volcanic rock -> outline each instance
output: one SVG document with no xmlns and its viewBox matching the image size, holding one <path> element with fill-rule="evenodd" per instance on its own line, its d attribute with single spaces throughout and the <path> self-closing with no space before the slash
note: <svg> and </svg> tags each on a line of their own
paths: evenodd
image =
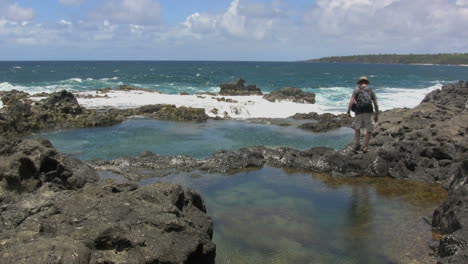
<svg viewBox="0 0 468 264">
<path fill-rule="evenodd" d="M 257 88 L 256 85 L 251 85 L 245 86 L 245 81 L 241 79 L 236 82 L 230 83 L 228 83 L 220 85 L 221 90 L 220 91 L 220 95 L 231 96 L 239 96 L 258 95 L 263 95 L 260 88 Z"/>
<path fill-rule="evenodd" d="M 0 142 L 0 219 L 0 258 L 2 263 L 35 263 L 39 264 L 60 263 L 84 263 L 88 264 L 109 263 L 133 263 L 137 264 L 158 263 L 214 263 L 215 255 L 215 246 L 211 241 L 213 230 L 212 220 L 206 215 L 206 208 L 200 195 L 194 191 L 173 184 L 161 183 L 148 186 L 140 186 L 133 184 L 115 184 L 111 182 L 99 182 L 94 170 L 81 162 L 58 154 L 47 140 L 27 140 L 7 141 L 2 138 Z"/>
<path fill-rule="evenodd" d="M 286 88 L 275 91 L 272 92 L 263 96 L 263 98 L 271 102 L 284 101 L 291 101 L 297 103 L 301 103 L 305 104 L 307 103 L 311 104 L 315 104 L 315 95 L 314 93 L 306 92 L 299 88 L 295 88 L 289 87 L 291 88 Z"/>
</svg>

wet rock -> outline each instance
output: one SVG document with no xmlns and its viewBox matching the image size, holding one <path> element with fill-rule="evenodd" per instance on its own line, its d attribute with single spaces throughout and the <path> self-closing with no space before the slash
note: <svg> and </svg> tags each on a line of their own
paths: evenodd
<svg viewBox="0 0 468 264">
<path fill-rule="evenodd" d="M 341 116 L 328 113 L 320 114 L 313 112 L 309 113 L 298 113 L 290 117 L 291 118 L 297 120 L 314 120 L 317 122 L 311 122 L 305 123 L 299 126 L 300 128 L 314 132 L 318 133 L 322 132 L 326 132 L 337 129 L 343 127 L 349 127 L 352 123 L 352 119 L 349 119 L 345 116 Z"/>
<path fill-rule="evenodd" d="M 336 115 L 329 113 L 319 114 L 315 112 L 310 112 L 312 113 L 298 113 L 290 117 L 291 118 L 297 120 L 308 120 L 308 119 L 321 121 L 324 120 L 331 120 L 341 118 L 339 119 L 344 119 L 347 117 L 344 115 Z"/>
<path fill-rule="evenodd" d="M 230 83 L 228 83 L 220 85 L 221 90 L 220 91 L 220 95 L 233 96 L 239 96 L 258 95 L 263 95 L 260 88 L 257 88 L 256 85 L 251 85 L 245 86 L 245 81 L 241 79 L 236 82 Z"/>
<path fill-rule="evenodd" d="M 350 126 L 351 122 L 345 119 L 334 119 L 330 120 L 324 120 L 316 122 L 306 123 L 299 126 L 299 128 L 306 130 L 309 130 L 316 133 L 321 133 L 326 132 L 340 128 L 346 126 Z"/>
<path fill-rule="evenodd" d="M 154 118 L 162 120 L 183 121 L 190 121 L 205 122 L 208 118 L 203 108 L 197 108 L 181 107 L 177 108 L 174 104 L 169 106 L 164 106 L 158 111 L 153 114 Z"/>
<path fill-rule="evenodd" d="M 3 104 L 5 106 L 15 105 L 19 103 L 20 102 L 24 103 L 24 100 L 28 98 L 30 95 L 27 93 L 22 91 L 14 90 L 10 90 L 12 91 L 0 92 L 0 97 Z"/>
<path fill-rule="evenodd" d="M 301 89 L 299 88 L 295 88 L 289 87 L 291 88 L 286 88 L 275 91 L 272 92 L 263 96 L 263 98 L 271 102 L 284 101 L 291 101 L 297 103 L 301 103 L 305 104 L 307 103 L 311 104 L 315 104 L 315 94 L 313 93 L 305 92 Z"/>
<path fill-rule="evenodd" d="M 215 97 L 212 97 L 212 99 L 217 100 L 219 102 L 234 103 L 239 103 L 237 102 L 239 101 L 235 100 L 228 98 L 227 99 L 224 97 L 219 98 Z"/>
<path fill-rule="evenodd" d="M 47 140 L 23 140 L 13 141 L 0 138 L 0 207 L 2 211 L 0 215 L 0 258 L 3 263 L 36 263 L 40 264 L 59 263 L 142 263 L 214 263 L 215 255 L 215 246 L 211 240 L 213 232 L 213 223 L 206 213 L 206 207 L 200 195 L 194 191 L 173 184 L 161 183 L 148 186 L 140 186 L 133 184 L 115 184 L 111 182 L 99 182 L 93 169 L 79 161 L 70 159 L 57 153 Z"/>
</svg>

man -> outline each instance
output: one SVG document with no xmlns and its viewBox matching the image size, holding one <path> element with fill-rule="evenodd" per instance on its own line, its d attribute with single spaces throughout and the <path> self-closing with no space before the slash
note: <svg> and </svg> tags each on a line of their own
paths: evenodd
<svg viewBox="0 0 468 264">
<path fill-rule="evenodd" d="M 374 119 L 374 123 L 378 121 L 378 115 L 379 111 L 378 107 L 377 98 L 373 90 L 369 86 L 370 83 L 367 77 L 360 77 L 357 83 L 358 85 L 355 89 L 349 102 L 347 114 L 349 119 L 351 117 L 350 112 L 352 109 L 355 113 L 355 118 L 353 122 L 353 127 L 355 130 L 355 140 L 354 151 L 358 151 L 361 147 L 360 142 L 360 129 L 366 129 L 367 131 L 365 137 L 364 144 L 361 149 L 365 154 L 368 150 L 369 141 L 371 137 L 373 129 L 373 124 L 371 120 L 373 115 Z"/>
</svg>

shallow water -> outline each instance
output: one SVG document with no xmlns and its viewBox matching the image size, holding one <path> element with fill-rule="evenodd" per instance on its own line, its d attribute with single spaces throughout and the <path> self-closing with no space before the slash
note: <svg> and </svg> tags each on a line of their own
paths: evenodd
<svg viewBox="0 0 468 264">
<path fill-rule="evenodd" d="M 50 140 L 59 151 L 83 160 L 102 159 L 111 159 L 126 156 L 134 156 L 146 151 L 150 151 L 164 155 L 187 155 L 199 158 L 207 157 L 220 150 L 236 150 L 243 147 L 260 145 L 269 146 L 288 146 L 299 149 L 306 149 L 317 146 L 325 146 L 337 149 L 343 148 L 347 144 L 352 141 L 352 130 L 348 127 L 325 133 L 312 133 L 298 128 L 259 124 L 237 121 L 215 121 L 211 120 L 205 123 L 179 122 L 171 122 L 148 119 L 131 119 L 117 125 L 108 127 L 74 129 L 55 132 L 37 134 L 33 137 L 44 137 Z"/>
<path fill-rule="evenodd" d="M 233 175 L 205 175 L 200 178 L 193 175 L 177 175 L 161 178 L 145 179 L 140 183 L 148 184 L 158 181 L 167 181 L 181 184 L 198 190 L 205 199 L 209 215 L 213 217 L 215 225 L 214 241 L 217 245 L 217 263 L 350 263 L 436 263 L 428 254 L 427 242 L 434 238 L 430 227 L 423 218 L 431 215 L 433 211 L 446 197 L 446 193 L 440 186 L 387 179 L 356 178 L 337 179 L 324 174 L 288 171 L 267 167 L 260 170 L 240 173 Z"/>
</svg>

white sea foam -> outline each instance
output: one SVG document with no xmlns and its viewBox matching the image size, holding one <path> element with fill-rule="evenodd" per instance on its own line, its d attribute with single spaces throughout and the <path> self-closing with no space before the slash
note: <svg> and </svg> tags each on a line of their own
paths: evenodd
<svg viewBox="0 0 468 264">
<path fill-rule="evenodd" d="M 324 113 L 332 113 L 337 114 L 346 112 L 347 106 L 352 89 L 344 87 L 334 87 L 330 88 L 324 88 L 312 89 L 316 94 L 316 104 L 302 104 L 285 101 L 273 103 L 263 99 L 262 96 L 224 96 L 224 98 L 238 101 L 234 104 L 216 100 L 222 96 L 198 95 L 178 95 L 162 94 L 139 91 L 110 91 L 107 98 L 79 98 L 79 103 L 88 108 L 101 108 L 105 107 L 126 108 L 131 108 L 151 104 L 173 104 L 179 107 L 182 106 L 200 108 L 204 108 L 206 112 L 209 116 L 224 116 L 225 113 L 232 118 L 244 119 L 249 118 L 285 118 L 293 115 L 296 113 L 307 113 L 311 112 Z M 398 107 L 413 107 L 418 105 L 426 94 L 441 87 L 441 85 L 437 85 L 432 87 L 420 89 L 386 88 L 380 89 L 377 93 L 381 110 L 385 110 Z M 95 94 L 95 92 L 79 92 L 85 94 Z M 216 109 L 217 115 L 212 111 Z"/>
<path fill-rule="evenodd" d="M 66 81 L 75 82 L 81 83 L 84 81 L 80 78 L 71 78 Z"/>
<path fill-rule="evenodd" d="M 0 109 L 4 108 L 3 107 L 3 102 L 1 100 L 1 96 L 0 99 Z"/>
<path fill-rule="evenodd" d="M 22 67 L 20 66 L 15 66 L 12 68 L 17 69 L 22 69 Z"/>
<path fill-rule="evenodd" d="M 225 111 L 230 117 L 243 119 L 248 118 L 285 118 L 297 113 L 319 112 L 320 113 L 328 112 L 326 107 L 318 104 L 301 104 L 289 102 L 285 102 L 273 103 L 265 100 L 260 96 L 223 96 L 227 99 L 237 100 L 237 103 L 229 103 L 216 100 L 222 96 L 198 95 L 176 95 L 162 94 L 139 91 L 112 91 L 107 94 L 109 98 L 79 98 L 79 103 L 84 106 L 90 108 L 114 107 L 119 108 L 131 108 L 151 104 L 173 104 L 179 107 L 182 106 L 200 108 L 204 108 L 206 112 L 209 116 L 224 116 Z M 84 94 L 95 94 L 95 92 L 81 92 Z M 212 112 L 213 109 L 218 109 L 217 115 Z"/>
<path fill-rule="evenodd" d="M 3 82 L 1 83 L 0 84 L 0 90 L 5 91 L 11 90 L 16 88 L 15 87 L 15 86 L 7 82 Z"/>
<path fill-rule="evenodd" d="M 28 86 L 14 85 L 7 82 L 2 82 L 4 83 L 0 83 L 0 91 L 9 91 L 14 89 L 16 90 L 23 91 L 28 93 L 33 94 L 44 92 L 53 92 L 63 90 L 65 90 L 73 91 L 77 89 L 72 85 L 68 84 L 42 85 L 44 86 Z"/>
</svg>

